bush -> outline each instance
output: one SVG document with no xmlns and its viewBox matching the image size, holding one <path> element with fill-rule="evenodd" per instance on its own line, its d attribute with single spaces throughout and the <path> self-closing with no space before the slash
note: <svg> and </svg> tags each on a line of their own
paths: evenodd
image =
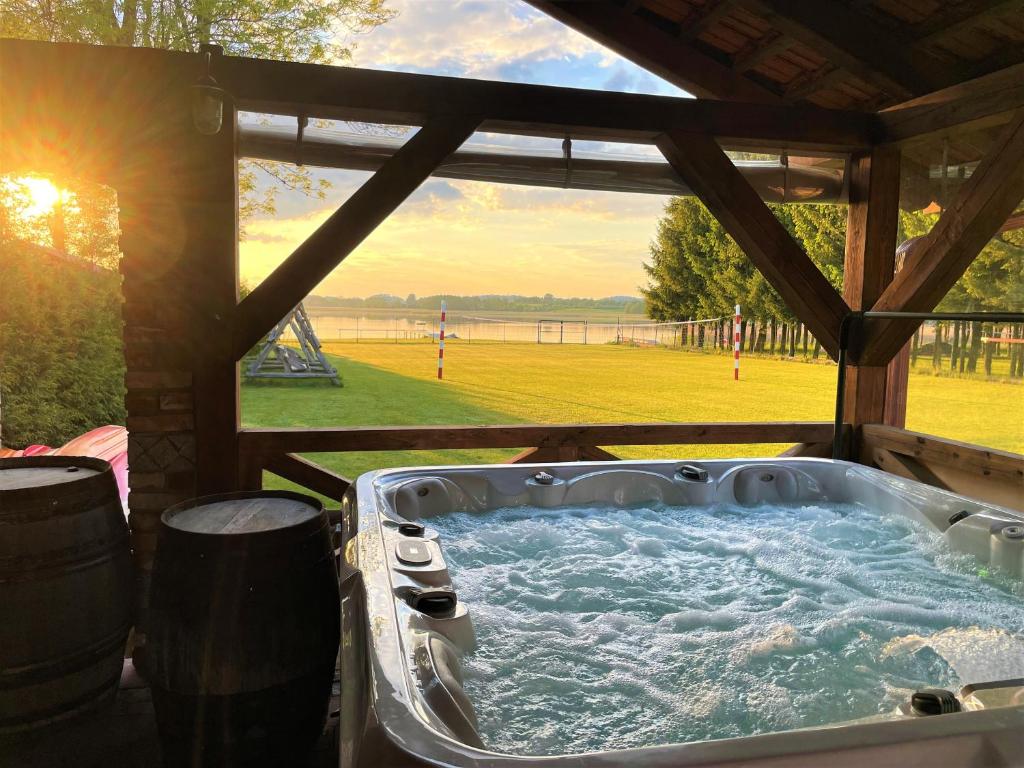
<svg viewBox="0 0 1024 768">
<path fill-rule="evenodd" d="M 58 446 L 79 434 L 104 424 L 125 424 L 120 275 L 46 248 L 18 241 L 0 243 L 0 420 L 0 436 L 5 447 L 23 447 L 36 442 Z"/>
</svg>

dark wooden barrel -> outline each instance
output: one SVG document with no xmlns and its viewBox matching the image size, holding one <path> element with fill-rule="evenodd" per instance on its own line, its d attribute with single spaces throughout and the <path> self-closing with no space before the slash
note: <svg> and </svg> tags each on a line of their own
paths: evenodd
<svg viewBox="0 0 1024 768">
<path fill-rule="evenodd" d="M 43 728 L 95 713 L 113 700 L 121 674 L 125 645 L 131 622 L 132 578 L 128 530 L 113 473 L 108 463 L 91 457 L 44 457 L 0 459 L 0 742 L 47 733 Z"/>
<path fill-rule="evenodd" d="M 172 766 L 297 765 L 314 744 L 325 724 L 338 648 L 340 613 L 337 575 L 327 516 L 317 499 L 293 493 L 269 491 L 202 497 L 168 509 L 161 519 L 151 585 L 145 668 L 151 687 L 166 765 Z"/>
</svg>

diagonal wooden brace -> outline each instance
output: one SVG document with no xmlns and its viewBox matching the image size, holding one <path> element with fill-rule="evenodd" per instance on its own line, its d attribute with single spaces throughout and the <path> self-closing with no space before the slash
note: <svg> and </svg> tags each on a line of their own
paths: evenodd
<svg viewBox="0 0 1024 768">
<path fill-rule="evenodd" d="M 979 253 L 1005 223 L 1024 197 L 1024 109 L 1019 109 L 1005 128 L 947 210 L 942 214 L 920 247 L 914 250 L 911 260 L 889 285 L 871 308 L 876 311 L 930 312 L 937 306 Z M 859 363 L 863 365 L 886 365 L 920 326 L 920 321 L 867 319 L 865 323 Z"/>
<path fill-rule="evenodd" d="M 712 137 L 678 131 L 669 131 L 656 141 L 663 155 L 723 226 L 800 320 L 804 322 L 825 350 L 835 358 L 838 354 L 840 322 L 849 310 L 843 299 L 761 199 Z"/>
<path fill-rule="evenodd" d="M 234 321 L 233 348 L 236 359 L 240 359 L 286 314 L 307 295 L 419 186 L 432 172 L 470 136 L 480 123 L 480 117 L 459 116 L 452 118 L 436 118 L 427 123 L 276 269 L 236 307 Z"/>
</svg>

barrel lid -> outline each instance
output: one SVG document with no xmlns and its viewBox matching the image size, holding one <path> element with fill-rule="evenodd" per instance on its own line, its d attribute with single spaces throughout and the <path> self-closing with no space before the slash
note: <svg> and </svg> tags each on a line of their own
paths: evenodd
<svg viewBox="0 0 1024 768">
<path fill-rule="evenodd" d="M 297 494 L 284 495 L 252 495 L 235 498 L 213 498 L 209 502 L 181 506 L 168 510 L 162 517 L 166 526 L 191 533 L 222 535 L 255 533 L 299 526 L 320 516 L 322 510 Z"/>
<path fill-rule="evenodd" d="M 39 460 L 44 457 L 31 457 L 23 459 L 17 458 L 0 460 L 0 491 L 12 491 L 78 482 L 102 473 L 106 465 L 94 466 L 95 461 L 81 457 L 46 457 L 46 462 Z"/>
</svg>

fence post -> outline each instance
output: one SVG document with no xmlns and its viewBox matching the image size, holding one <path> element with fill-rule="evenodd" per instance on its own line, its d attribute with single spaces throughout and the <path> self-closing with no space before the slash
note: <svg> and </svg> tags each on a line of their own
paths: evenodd
<svg viewBox="0 0 1024 768">
<path fill-rule="evenodd" d="M 443 299 L 441 302 L 441 311 L 439 327 L 438 342 L 438 362 L 437 377 L 440 381 L 443 377 L 443 361 L 444 349 L 445 327 L 446 303 Z"/>
<path fill-rule="evenodd" d="M 741 346 L 740 333 L 740 328 L 742 320 L 741 308 L 738 302 L 735 306 L 734 331 L 734 380 L 739 381 L 739 375 L 740 347 Z"/>
</svg>

